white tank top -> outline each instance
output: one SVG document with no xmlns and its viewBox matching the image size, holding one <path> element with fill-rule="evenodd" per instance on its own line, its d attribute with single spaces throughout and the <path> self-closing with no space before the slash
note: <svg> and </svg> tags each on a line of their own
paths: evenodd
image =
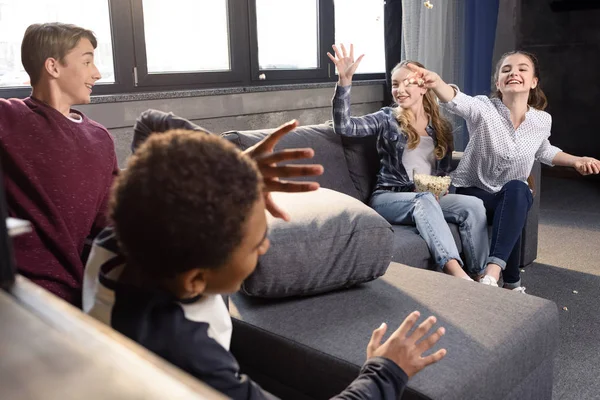
<svg viewBox="0 0 600 400">
<path fill-rule="evenodd" d="M 420 141 L 416 148 L 410 150 L 405 147 L 402 158 L 402 162 L 411 181 L 413 180 L 413 172 L 423 174 L 431 175 L 435 167 L 434 144 L 433 138 L 429 136 L 420 136 Z"/>
</svg>

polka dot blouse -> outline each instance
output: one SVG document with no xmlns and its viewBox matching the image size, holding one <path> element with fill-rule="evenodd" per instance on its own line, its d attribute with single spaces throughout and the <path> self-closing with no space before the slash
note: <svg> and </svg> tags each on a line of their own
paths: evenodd
<svg viewBox="0 0 600 400">
<path fill-rule="evenodd" d="M 548 139 L 551 132 L 551 114 L 530 107 L 522 124 L 515 130 L 511 121 L 509 109 L 499 99 L 482 96 L 472 97 L 460 92 L 457 87 L 453 86 L 457 92 L 455 98 L 447 103 L 440 103 L 441 107 L 465 119 L 470 138 L 459 166 L 452 174 L 454 187 L 478 187 L 492 193 L 499 192 L 505 184 L 512 180 L 526 181 L 536 159 L 547 165 L 553 165 L 552 161 L 560 149 L 551 145 Z"/>
</svg>

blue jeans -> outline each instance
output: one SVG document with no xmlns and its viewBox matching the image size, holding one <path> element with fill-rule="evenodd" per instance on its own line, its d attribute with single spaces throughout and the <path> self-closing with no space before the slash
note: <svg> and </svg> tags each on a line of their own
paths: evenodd
<svg viewBox="0 0 600 400">
<path fill-rule="evenodd" d="M 392 224 L 410 224 L 415 225 L 421 236 L 426 242 L 437 266 L 443 269 L 444 265 L 450 260 L 455 259 L 464 267 L 469 274 L 478 274 L 486 267 L 486 260 L 489 253 L 489 245 L 486 214 L 483 202 L 470 196 L 465 196 L 449 194 L 441 198 L 439 203 L 431 193 L 397 192 L 382 190 L 375 190 L 370 200 L 370 206 Z M 447 221 L 458 225 L 466 263 L 461 259 Z"/>
<path fill-rule="evenodd" d="M 527 184 L 518 180 L 513 180 L 506 183 L 498 193 L 490 193 L 477 187 L 457 188 L 456 193 L 473 196 L 483 200 L 492 229 L 490 252 L 487 262 L 499 265 L 503 270 L 502 276 L 506 286 L 512 288 L 520 286 L 520 274 L 518 260 L 518 250 L 517 246 L 526 222 L 528 212 L 533 203 L 533 196 Z"/>
</svg>

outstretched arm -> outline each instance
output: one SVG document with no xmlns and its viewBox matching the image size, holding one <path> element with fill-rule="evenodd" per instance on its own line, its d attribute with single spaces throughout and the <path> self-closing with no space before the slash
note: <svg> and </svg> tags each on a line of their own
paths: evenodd
<svg viewBox="0 0 600 400">
<path fill-rule="evenodd" d="M 408 63 L 407 67 L 412 73 L 408 79 L 415 79 L 419 82 L 420 86 L 433 90 L 436 95 L 442 103 L 446 103 L 454 99 L 456 92 L 453 87 L 442 80 L 440 76 L 436 73 L 420 67 L 414 64 Z"/>
<path fill-rule="evenodd" d="M 407 68 L 413 72 L 407 79 L 411 80 L 413 79 L 418 82 L 420 86 L 425 87 L 432 90 L 440 100 L 440 106 L 452 113 L 457 115 L 472 123 L 476 123 L 481 115 L 481 112 L 486 106 L 482 100 L 481 96 L 471 97 L 459 91 L 458 87 L 448 84 L 442 80 L 438 74 L 413 64 L 408 64 Z"/>
<path fill-rule="evenodd" d="M 571 167 L 575 169 L 582 175 L 599 174 L 600 172 L 600 161 L 594 158 L 588 157 L 583 157 L 575 156 L 561 151 L 555 155 L 552 161 L 555 165 Z"/>
<path fill-rule="evenodd" d="M 161 133 L 176 129 L 181 129 L 197 131 L 208 133 L 210 132 L 186 119 L 178 116 L 170 112 L 165 112 L 153 109 L 148 109 L 140 114 L 134 126 L 134 135 L 131 148 L 133 153 L 140 145 L 144 143 L 151 134 L 156 133 Z"/>
<path fill-rule="evenodd" d="M 349 54 L 342 43 L 339 50 L 337 46 L 333 45 L 335 56 L 330 53 L 326 53 L 335 65 L 338 72 L 339 77 L 332 103 L 333 120 L 335 133 L 344 136 L 350 136 L 359 137 L 373 135 L 377 134 L 382 128 L 382 121 L 385 117 L 381 111 L 360 117 L 351 117 L 350 105 L 352 78 L 364 55 L 361 55 L 358 59 L 354 60 L 354 49 L 351 43 Z"/>
</svg>

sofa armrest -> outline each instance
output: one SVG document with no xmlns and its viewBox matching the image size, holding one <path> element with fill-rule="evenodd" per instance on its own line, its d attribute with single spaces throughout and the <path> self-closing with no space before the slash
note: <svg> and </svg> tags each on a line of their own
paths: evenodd
<svg viewBox="0 0 600 400">
<path fill-rule="evenodd" d="M 452 156 L 451 162 L 451 166 L 450 170 L 453 171 L 457 168 L 460 161 L 461 160 L 464 153 L 463 152 L 453 151 Z"/>
</svg>

